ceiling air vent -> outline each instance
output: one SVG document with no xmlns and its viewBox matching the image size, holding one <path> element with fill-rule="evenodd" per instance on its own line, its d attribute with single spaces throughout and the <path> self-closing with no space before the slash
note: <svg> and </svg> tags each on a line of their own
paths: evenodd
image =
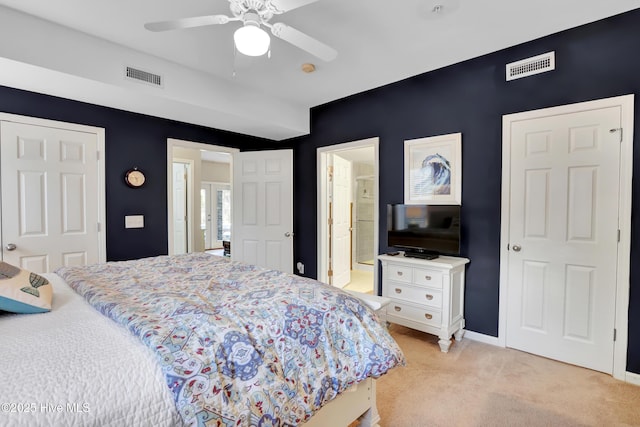
<svg viewBox="0 0 640 427">
<path fill-rule="evenodd" d="M 126 78 L 140 82 L 146 83 L 155 86 L 162 87 L 162 76 L 138 69 L 131 67 L 127 66 L 125 70 L 125 74 Z"/>
<path fill-rule="evenodd" d="M 553 70 L 555 69 L 555 52 L 554 51 L 511 63 L 506 65 L 506 80 L 509 81 Z"/>
</svg>

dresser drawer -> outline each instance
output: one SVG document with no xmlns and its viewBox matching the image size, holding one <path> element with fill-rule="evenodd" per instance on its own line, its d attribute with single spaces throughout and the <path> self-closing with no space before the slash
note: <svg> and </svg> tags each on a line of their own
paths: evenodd
<svg viewBox="0 0 640 427">
<path fill-rule="evenodd" d="M 399 265 L 390 264 L 388 267 L 388 275 L 387 279 L 390 280 L 408 283 L 412 283 L 412 268 Z"/>
<path fill-rule="evenodd" d="M 397 300 L 402 300 L 422 305 L 425 305 L 436 308 L 442 308 L 442 293 L 440 290 L 432 289 L 428 289 L 405 285 L 404 283 L 390 281 L 385 288 L 385 296 Z"/>
<path fill-rule="evenodd" d="M 439 327 L 441 326 L 441 311 L 436 309 L 426 308 L 419 308 L 393 300 L 387 307 L 387 312 L 389 316 L 399 317 L 432 326 Z"/>
<path fill-rule="evenodd" d="M 415 284 L 420 285 L 439 288 L 442 289 L 442 272 L 435 270 L 416 268 L 413 269 L 414 274 L 413 281 Z"/>
</svg>

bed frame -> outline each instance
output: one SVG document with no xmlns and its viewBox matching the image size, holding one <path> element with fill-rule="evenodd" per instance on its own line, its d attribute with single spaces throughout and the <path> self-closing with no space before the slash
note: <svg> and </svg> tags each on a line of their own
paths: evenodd
<svg viewBox="0 0 640 427">
<path fill-rule="evenodd" d="M 346 427 L 356 420 L 360 420 L 359 427 L 379 427 L 380 417 L 376 405 L 376 385 L 375 380 L 371 378 L 366 378 L 368 379 L 354 386 L 321 408 L 308 422 L 303 425 L 306 427 L 324 427 L 329 426 Z"/>
</svg>

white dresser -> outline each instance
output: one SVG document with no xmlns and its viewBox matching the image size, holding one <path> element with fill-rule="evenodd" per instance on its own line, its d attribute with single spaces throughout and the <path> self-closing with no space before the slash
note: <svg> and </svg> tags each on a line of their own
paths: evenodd
<svg viewBox="0 0 640 427">
<path fill-rule="evenodd" d="M 451 342 L 451 336 L 455 335 L 455 340 L 461 340 L 464 333 L 464 297 L 465 265 L 470 261 L 466 258 L 441 256 L 433 260 L 427 260 L 405 257 L 403 252 L 396 256 L 382 255 L 377 256 L 382 265 L 382 295 L 392 300 L 386 307 L 386 321 L 398 324 L 436 335 L 440 338 L 439 343 L 442 352 L 448 352 Z"/>
</svg>

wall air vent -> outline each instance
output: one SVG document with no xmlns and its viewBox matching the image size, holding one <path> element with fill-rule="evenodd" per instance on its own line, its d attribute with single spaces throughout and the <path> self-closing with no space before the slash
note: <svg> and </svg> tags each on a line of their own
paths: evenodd
<svg viewBox="0 0 640 427">
<path fill-rule="evenodd" d="M 511 63 L 506 65 L 506 80 L 509 81 L 553 70 L 555 69 L 555 52 L 553 51 Z"/>
<path fill-rule="evenodd" d="M 131 67 L 127 66 L 125 70 L 125 78 L 133 80 L 137 82 L 141 82 L 155 86 L 162 87 L 163 85 L 163 80 L 161 75 L 155 74 L 145 71 Z"/>
</svg>

